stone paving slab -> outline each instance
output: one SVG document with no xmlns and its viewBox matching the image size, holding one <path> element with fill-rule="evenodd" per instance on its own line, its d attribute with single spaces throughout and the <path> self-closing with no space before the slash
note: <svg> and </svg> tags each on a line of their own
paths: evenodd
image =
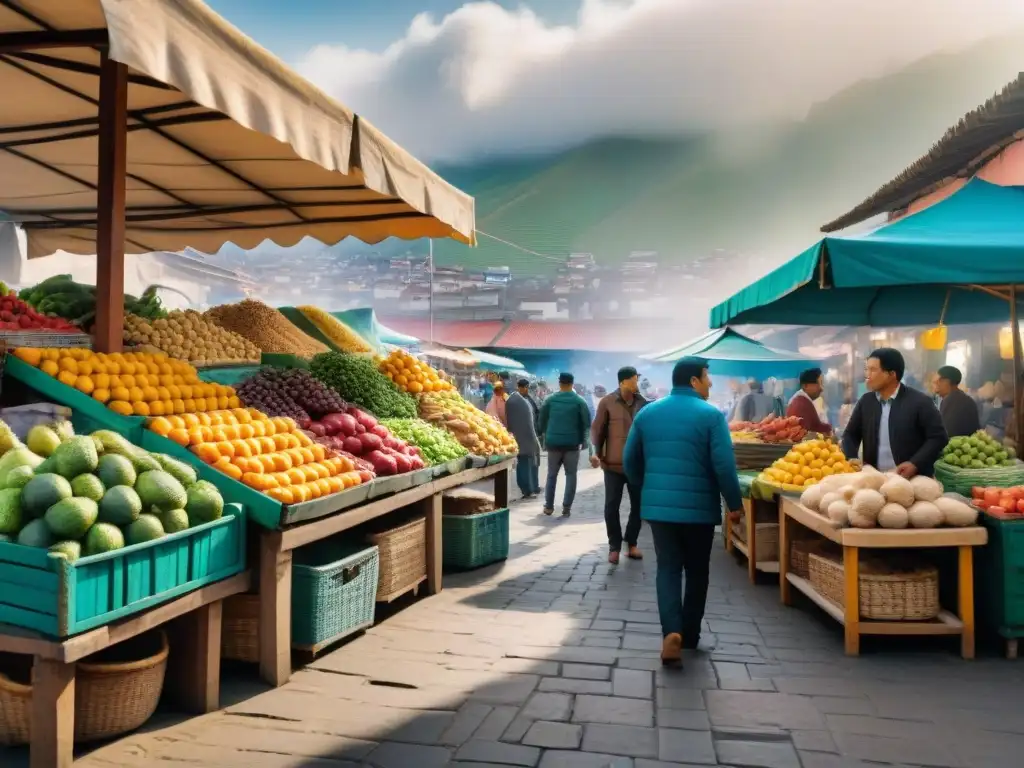
<svg viewBox="0 0 1024 768">
<path fill-rule="evenodd" d="M 283 688 L 271 691 L 254 682 L 255 669 L 230 667 L 224 674 L 224 711 L 187 721 L 161 712 L 144 731 L 83 755 L 78 765 L 87 767 L 296 768 L 486 768 L 518 766 L 549 768 L 880 768 L 1009 768 L 1020 764 L 1024 746 L 1024 666 L 988 655 L 970 663 L 959 659 L 955 640 L 929 641 L 921 647 L 885 639 L 866 639 L 861 658 L 843 656 L 841 629 L 809 603 L 785 609 L 772 582 L 750 585 L 745 570 L 716 543 L 701 650 L 687 655 L 683 672 L 661 669 L 653 549 L 646 529 L 641 537 L 644 561 L 607 564 L 600 472 L 585 470 L 571 519 L 543 517 L 538 502 L 515 503 L 511 515 L 512 550 L 508 562 L 445 577 L 445 591 L 383 618 L 377 626 L 299 670 Z M 27 765 L 25 749 L 0 750 L 0 766 L 18 768 Z"/>
</svg>

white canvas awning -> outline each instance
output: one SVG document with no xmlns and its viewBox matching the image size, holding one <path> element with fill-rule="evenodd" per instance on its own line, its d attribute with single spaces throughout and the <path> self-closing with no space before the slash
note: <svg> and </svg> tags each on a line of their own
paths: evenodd
<svg viewBox="0 0 1024 768">
<path fill-rule="evenodd" d="M 4 0 L 0 5 L 0 208 L 27 231 L 29 258 L 60 251 L 96 253 L 100 53 L 108 45 L 110 59 L 128 66 L 127 177 L 124 252 L 177 251 L 189 246 L 211 253 L 228 240 L 248 249 L 267 239 L 291 246 L 307 235 L 330 244 L 351 235 L 371 244 L 387 238 L 451 238 L 472 243 L 474 230 L 474 200 L 451 186 L 361 118 L 308 83 L 197 0 Z M 55 40 L 56 46 L 41 48 L 32 41 Z"/>
</svg>

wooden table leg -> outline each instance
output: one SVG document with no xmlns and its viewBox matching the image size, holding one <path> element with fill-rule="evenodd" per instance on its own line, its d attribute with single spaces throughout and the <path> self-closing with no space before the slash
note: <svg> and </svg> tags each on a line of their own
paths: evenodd
<svg viewBox="0 0 1024 768">
<path fill-rule="evenodd" d="M 426 523 L 426 553 L 428 594 L 436 594 L 442 590 L 442 574 L 443 560 L 442 537 L 442 494 L 437 493 L 424 500 Z"/>
<path fill-rule="evenodd" d="M 280 550 L 280 535 L 274 532 L 260 534 L 260 556 L 259 587 L 260 592 L 259 641 L 260 673 L 263 680 L 278 688 L 289 680 L 291 670 L 291 600 L 292 578 L 292 552 Z"/>
<path fill-rule="evenodd" d="M 790 554 L 791 520 L 784 512 L 781 503 L 779 509 L 779 577 L 780 599 L 783 604 L 788 606 L 792 604 L 791 587 L 788 577 L 790 566 Z"/>
<path fill-rule="evenodd" d="M 973 548 L 969 546 L 959 546 L 958 551 L 958 590 L 959 618 L 963 624 L 962 637 L 962 658 L 972 660 L 975 656 L 975 619 L 974 596 L 973 561 Z"/>
<path fill-rule="evenodd" d="M 505 468 L 494 474 L 494 491 L 495 509 L 501 509 L 509 506 L 509 470 Z"/>
<path fill-rule="evenodd" d="M 208 713 L 219 709 L 222 616 L 223 601 L 216 601 L 189 613 L 174 622 L 172 629 L 174 641 L 170 658 L 170 667 L 168 673 L 168 687 L 184 711 L 197 714 Z"/>
<path fill-rule="evenodd" d="M 857 547 L 843 546 L 844 582 L 844 611 L 845 651 L 846 655 L 853 656 L 859 655 L 860 632 L 859 627 L 859 555 Z"/>
<path fill-rule="evenodd" d="M 30 751 L 30 768 L 70 768 L 73 762 L 75 678 L 75 665 L 42 658 L 37 656 L 34 660 L 32 676 L 32 729 Z"/>
<path fill-rule="evenodd" d="M 747 536 L 746 544 L 748 555 L 748 561 L 747 565 L 749 582 L 756 584 L 757 566 L 756 527 L 756 516 L 754 510 L 753 500 L 745 500 L 744 505 L 745 521 Z"/>
</svg>

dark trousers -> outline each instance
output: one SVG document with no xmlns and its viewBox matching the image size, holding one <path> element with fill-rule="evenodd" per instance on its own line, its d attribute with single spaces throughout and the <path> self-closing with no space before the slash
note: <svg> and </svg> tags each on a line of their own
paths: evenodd
<svg viewBox="0 0 1024 768">
<path fill-rule="evenodd" d="M 615 552 L 620 551 L 624 540 L 627 546 L 636 546 L 641 526 L 640 511 L 640 488 L 628 482 L 624 474 L 604 469 L 604 485 L 605 497 L 604 514 L 610 551 Z M 624 489 L 628 490 L 629 506 L 629 513 L 624 537 L 621 525 L 620 508 Z"/>
<path fill-rule="evenodd" d="M 516 481 L 522 495 L 524 496 L 537 494 L 540 490 L 539 481 L 539 470 L 540 456 L 520 455 L 517 462 L 516 469 Z"/>
<path fill-rule="evenodd" d="M 715 529 L 714 524 L 682 524 L 648 521 L 653 537 L 657 561 L 656 588 L 659 613 L 663 636 L 673 633 L 682 634 L 684 647 L 696 648 L 700 634 L 709 584 L 709 564 Z M 682 584 L 685 571 L 685 597 Z"/>
</svg>

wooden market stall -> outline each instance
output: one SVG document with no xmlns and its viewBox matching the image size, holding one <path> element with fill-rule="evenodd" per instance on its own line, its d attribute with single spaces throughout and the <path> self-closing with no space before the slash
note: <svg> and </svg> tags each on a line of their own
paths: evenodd
<svg viewBox="0 0 1024 768">
<path fill-rule="evenodd" d="M 312 86 L 197 0 L 66 0 L 12 0 L 0 4 L 0 79 L 6 99 L 0 135 L 0 209 L 26 231 L 29 259 L 55 252 L 97 253 L 95 351 L 118 352 L 123 344 L 124 255 L 193 248 L 212 253 L 229 240 L 248 249 L 268 238 L 288 246 L 309 235 L 329 245 L 351 235 L 371 244 L 387 238 L 449 238 L 474 243 L 474 200 L 438 177 L 367 122 Z M 196 712 L 217 707 L 222 600 L 246 591 L 252 583 L 244 567 L 246 510 L 222 521 L 173 535 L 188 564 L 170 592 L 156 585 L 140 599 L 135 580 L 111 590 L 116 609 L 108 617 L 99 612 L 78 628 L 68 621 L 74 606 L 63 603 L 56 616 L 61 632 L 24 629 L 40 619 L 27 617 L 28 625 L 2 625 L 0 649 L 35 656 L 38 677 L 31 707 L 31 765 L 62 768 L 73 762 L 75 667 L 83 657 L 170 622 L 176 625 L 174 663 L 183 662 L 184 702 Z M 507 480 L 507 463 L 442 477 L 370 503 L 344 517 L 322 517 L 307 525 L 263 533 L 278 564 L 302 543 L 408 505 L 427 504 L 429 588 L 440 589 L 439 492 L 490 475 Z M 68 599 L 77 573 L 52 556 L 35 577 Z M 231 566 L 194 575 L 192 566 L 218 560 L 199 556 L 200 537 L 231 537 L 214 548 L 220 558 L 231 552 Z M 267 619 L 286 623 L 267 628 L 288 649 L 289 596 L 268 602 Z M 120 555 L 110 552 L 108 578 L 127 579 L 136 570 L 118 567 Z M 288 570 L 275 567 L 270 595 L 277 598 Z M 268 678 L 280 682 L 288 676 L 279 663 L 267 662 Z M 143 424 L 121 422 L 139 442 Z M 264 644 L 268 655 L 285 653 L 273 638 Z M 15 603 L 2 616 L 24 616 L 24 607 Z M 340 512 L 320 504 L 322 515 Z"/>
</svg>

